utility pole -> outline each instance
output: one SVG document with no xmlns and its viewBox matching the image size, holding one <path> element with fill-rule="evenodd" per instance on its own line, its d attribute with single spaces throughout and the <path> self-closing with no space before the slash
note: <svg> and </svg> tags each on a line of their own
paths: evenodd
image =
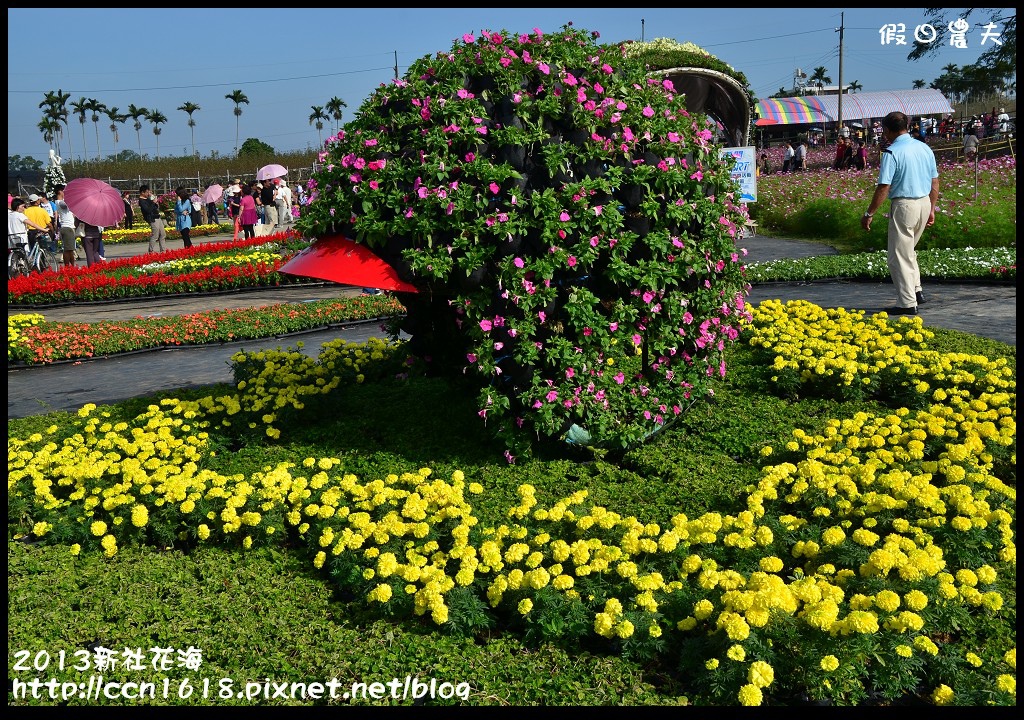
<svg viewBox="0 0 1024 720">
<path fill-rule="evenodd" d="M 645 27 L 645 19 L 641 18 L 641 42 L 644 42 L 644 37 L 645 37 L 644 33 Z"/>
<path fill-rule="evenodd" d="M 839 60 L 838 83 L 838 97 L 837 106 L 838 126 L 837 133 L 842 135 L 843 125 L 843 49 L 844 25 L 844 13 L 841 13 L 841 21 L 840 26 L 837 30 L 839 34 Z"/>
<path fill-rule="evenodd" d="M 395 50 L 394 53 L 395 57 L 394 74 L 394 78 L 397 80 L 399 77 L 398 65 L 397 50 Z"/>
</svg>

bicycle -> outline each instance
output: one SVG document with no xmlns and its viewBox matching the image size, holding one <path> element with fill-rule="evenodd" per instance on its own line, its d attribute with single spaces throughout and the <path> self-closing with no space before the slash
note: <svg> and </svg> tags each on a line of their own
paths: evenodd
<svg viewBox="0 0 1024 720">
<path fill-rule="evenodd" d="M 30 267 L 27 254 L 24 248 L 25 244 L 21 240 L 20 236 L 9 234 L 8 247 L 8 273 L 9 280 L 30 274 Z"/>
<path fill-rule="evenodd" d="M 54 252 L 44 245 L 49 236 L 45 234 L 41 234 L 36 240 L 27 254 L 28 265 L 30 271 L 42 273 L 48 271 L 57 272 L 59 269 L 59 261 Z"/>
</svg>

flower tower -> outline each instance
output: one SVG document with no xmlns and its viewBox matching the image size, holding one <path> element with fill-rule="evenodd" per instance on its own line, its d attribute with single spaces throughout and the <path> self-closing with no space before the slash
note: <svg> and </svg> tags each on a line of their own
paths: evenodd
<svg viewBox="0 0 1024 720">
<path fill-rule="evenodd" d="M 617 46 L 597 46 L 597 35 L 568 25 L 555 34 L 495 32 L 464 36 L 449 50 L 415 61 L 404 78 L 378 88 L 337 136 L 326 139 L 321 170 L 311 179 L 311 202 L 297 225 L 307 237 L 341 233 L 373 250 L 421 292 L 400 295 L 408 310 L 400 329 L 411 336 L 407 349 L 434 373 L 468 379 L 478 393 L 480 418 L 506 442 L 509 461 L 529 450 L 536 439 L 557 439 L 609 449 L 629 448 L 665 427 L 708 389 L 710 379 L 725 374 L 723 351 L 747 316 L 742 266 L 734 240 L 746 216 L 705 116 L 688 112 L 670 79 L 651 76 L 644 63 Z"/>
</svg>

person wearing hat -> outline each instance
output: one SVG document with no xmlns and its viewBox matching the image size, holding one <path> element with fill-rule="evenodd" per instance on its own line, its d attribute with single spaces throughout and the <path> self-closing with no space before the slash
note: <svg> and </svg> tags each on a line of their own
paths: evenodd
<svg viewBox="0 0 1024 720">
<path fill-rule="evenodd" d="M 1009 116 L 1004 108 L 1000 108 L 997 118 L 998 126 L 998 132 L 1002 135 L 1008 134 L 1009 128 Z"/>
<path fill-rule="evenodd" d="M 28 249 L 28 231 L 33 230 L 37 233 L 41 231 L 45 232 L 46 228 L 37 224 L 26 214 L 27 204 L 25 200 L 20 197 L 14 196 L 11 201 L 8 217 L 9 245 L 13 241 L 25 246 L 26 253 Z"/>
<path fill-rule="evenodd" d="M 275 203 L 277 211 L 277 218 L 278 226 L 286 226 L 292 224 L 293 220 L 291 209 L 292 204 L 290 187 L 289 189 L 287 182 L 282 182 L 281 179 L 274 179 L 275 193 Z"/>
<path fill-rule="evenodd" d="M 240 178 L 235 178 L 227 189 L 227 208 L 228 216 L 234 220 L 239 217 L 241 200 L 243 192 L 241 184 Z"/>
<path fill-rule="evenodd" d="M 54 223 L 53 218 L 42 205 L 44 199 L 36 194 L 30 194 L 28 200 L 29 201 L 24 213 L 35 226 L 43 227 L 42 231 L 33 229 L 28 231 L 28 241 L 30 246 L 41 240 L 45 241 L 48 248 L 55 252 L 54 231 Z"/>
</svg>

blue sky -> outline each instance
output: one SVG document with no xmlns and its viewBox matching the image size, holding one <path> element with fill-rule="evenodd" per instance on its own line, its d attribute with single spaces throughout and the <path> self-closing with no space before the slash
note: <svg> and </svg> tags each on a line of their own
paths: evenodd
<svg viewBox="0 0 1024 720">
<path fill-rule="evenodd" d="M 239 143 L 253 136 L 282 151 L 319 147 L 317 129 L 308 122 L 313 108 L 336 96 L 347 102 L 343 123 L 379 85 L 393 79 L 396 56 L 400 75 L 417 58 L 447 49 L 465 33 L 494 30 L 555 32 L 570 20 L 576 27 L 601 33 L 601 42 L 664 37 L 696 43 L 745 73 L 759 99 L 791 85 L 795 67 L 810 73 L 823 65 L 835 84 L 839 79 L 839 9 L 666 9 L 638 8 L 607 10 L 577 8 L 511 9 L 465 8 L 307 9 L 194 9 L 185 5 L 179 9 L 8 9 L 8 153 L 45 159 L 49 150 L 36 126 L 42 117 L 39 105 L 47 91 L 71 92 L 71 103 L 84 95 L 124 112 L 130 104 L 158 110 L 168 118 L 159 137 L 160 156 L 188 154 L 192 142 L 187 113 L 176 109 L 187 101 L 201 106 L 194 114 L 196 152 L 231 156 L 236 134 L 234 104 L 224 96 L 239 88 L 250 99 L 239 121 Z M 909 46 L 882 45 L 879 29 L 887 23 L 905 23 L 908 39 L 924 18 L 922 10 L 902 8 L 845 9 L 843 82 L 859 81 L 863 92 L 911 88 L 915 79 L 933 80 L 947 64 L 972 64 L 983 50 L 977 24 L 967 33 L 967 49 L 945 46 L 935 57 L 910 63 L 906 58 Z M 120 126 L 118 148 L 138 150 L 139 142 L 131 120 Z M 100 116 L 99 149 L 105 156 L 114 150 L 109 118 Z M 142 121 L 141 152 L 155 157 L 157 141 L 150 123 Z M 76 156 L 83 155 L 83 126 L 72 115 L 70 142 Z M 97 150 L 96 128 L 87 115 L 84 143 L 91 159 Z M 61 154 L 70 155 L 66 137 Z"/>
</svg>

